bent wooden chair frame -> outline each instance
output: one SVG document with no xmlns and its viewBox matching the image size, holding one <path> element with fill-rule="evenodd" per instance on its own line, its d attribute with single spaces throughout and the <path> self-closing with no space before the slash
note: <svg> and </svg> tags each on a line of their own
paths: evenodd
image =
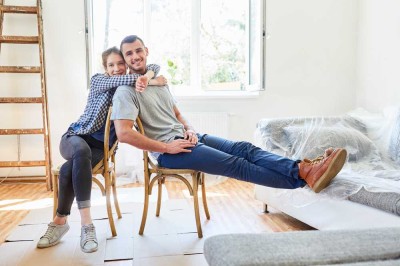
<svg viewBox="0 0 400 266">
<path fill-rule="evenodd" d="M 111 191 L 113 194 L 114 206 L 119 220 L 122 217 L 117 196 L 116 184 L 115 163 L 115 157 L 118 141 L 116 141 L 109 150 L 109 145 L 110 127 L 111 123 L 110 119 L 112 108 L 110 107 L 108 112 L 107 117 L 105 128 L 104 145 L 104 155 L 103 159 L 92 168 L 92 178 L 93 182 L 97 184 L 101 191 L 103 196 L 106 196 L 106 202 L 108 218 L 112 236 L 116 236 L 117 234 L 113 217 L 111 203 Z M 54 203 L 53 212 L 53 217 L 55 217 L 57 209 L 58 201 L 58 184 L 59 168 L 53 170 L 53 199 Z M 100 180 L 96 178 L 96 174 L 101 174 L 104 178 L 104 186 Z"/>
<path fill-rule="evenodd" d="M 144 168 L 144 177 L 145 195 L 143 211 L 139 233 L 141 236 L 144 232 L 148 211 L 149 201 L 149 196 L 151 195 L 153 186 L 156 181 L 158 184 L 158 194 L 156 212 L 156 216 L 159 216 L 161 207 L 162 189 L 162 185 L 165 181 L 165 177 L 173 177 L 179 179 L 186 185 L 191 196 L 193 196 L 195 217 L 198 236 L 199 238 L 203 237 L 200 220 L 199 209 L 198 188 L 201 184 L 202 198 L 205 214 L 208 220 L 210 219 L 210 215 L 208 209 L 206 197 L 205 182 L 204 173 L 189 169 L 172 169 L 160 167 L 151 161 L 148 152 L 144 150 L 143 152 Z M 144 129 L 141 120 L 137 118 L 136 122 L 138 130 L 141 134 L 145 135 Z M 185 174 L 191 174 L 193 185 L 184 177 L 182 175 Z M 155 177 L 151 177 L 154 173 Z"/>
</svg>

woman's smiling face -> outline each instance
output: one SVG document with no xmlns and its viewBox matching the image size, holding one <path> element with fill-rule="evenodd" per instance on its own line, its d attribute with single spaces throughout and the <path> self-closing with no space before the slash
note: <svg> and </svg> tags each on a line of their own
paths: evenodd
<svg viewBox="0 0 400 266">
<path fill-rule="evenodd" d="M 106 71 L 109 76 L 118 75 L 122 75 L 126 74 L 126 65 L 124 60 L 121 56 L 120 54 L 112 53 L 107 57 L 106 67 Z"/>
</svg>

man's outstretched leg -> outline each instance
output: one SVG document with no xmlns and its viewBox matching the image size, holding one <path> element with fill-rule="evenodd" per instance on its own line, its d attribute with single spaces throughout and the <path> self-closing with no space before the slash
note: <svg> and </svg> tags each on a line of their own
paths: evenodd
<svg viewBox="0 0 400 266">
<path fill-rule="evenodd" d="M 325 150 L 324 155 L 318 157 L 312 160 L 306 159 L 297 162 L 261 149 L 248 142 L 242 141 L 237 142 L 206 134 L 199 134 L 199 141 L 208 146 L 231 155 L 240 157 L 253 164 L 264 167 L 292 178 L 304 180 L 317 193 L 327 186 L 332 179 L 337 175 L 345 163 L 346 155 L 346 151 L 343 149 L 337 149 L 329 148 Z M 253 175 L 253 181 L 257 181 L 259 178 L 255 175 Z M 264 182 L 258 182 L 262 184 Z"/>
<path fill-rule="evenodd" d="M 346 155 L 345 151 L 328 153 L 328 157 L 321 156 L 320 158 L 312 160 L 296 161 L 286 158 L 278 161 L 270 158 L 271 162 L 278 162 L 276 163 L 268 163 L 263 166 L 255 164 L 243 158 L 226 153 L 208 146 L 200 142 L 196 147 L 192 148 L 190 153 L 168 154 L 162 154 L 158 159 L 159 164 L 163 167 L 172 168 L 187 168 L 201 171 L 207 173 L 226 176 L 261 185 L 278 188 L 293 189 L 309 184 L 311 188 L 317 187 L 318 192 L 329 184 L 329 182 L 340 170 L 344 163 Z M 341 159 L 344 152 L 344 156 L 343 163 Z"/>
</svg>

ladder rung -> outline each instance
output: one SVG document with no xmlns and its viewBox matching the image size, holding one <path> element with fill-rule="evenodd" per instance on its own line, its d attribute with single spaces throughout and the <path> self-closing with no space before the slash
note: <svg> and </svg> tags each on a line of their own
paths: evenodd
<svg viewBox="0 0 400 266">
<path fill-rule="evenodd" d="M 0 103 L 42 103 L 43 101 L 41 97 L 0 97 Z"/>
<path fill-rule="evenodd" d="M 6 177 L 0 177 L 0 182 L 3 183 L 39 183 L 46 182 L 46 177 L 44 176 L 10 176 Z"/>
<path fill-rule="evenodd" d="M 37 14 L 38 10 L 39 9 L 35 6 L 0 6 L 0 10 L 4 12 L 5 13 L 16 13 L 33 14 Z"/>
<path fill-rule="evenodd" d="M 46 161 L 42 160 L 44 161 L 0 161 L 0 168 L 3 167 L 33 167 L 42 166 L 46 166 Z"/>
<path fill-rule="evenodd" d="M 6 43 L 25 44 L 35 44 L 39 42 L 39 40 L 38 36 L 0 36 L 0 43 Z"/>
<path fill-rule="evenodd" d="M 40 67 L 21 66 L 20 66 L 0 66 L 0 73 L 40 73 Z"/>
<path fill-rule="evenodd" d="M 0 129 L 0 135 L 15 135 L 32 134 L 42 134 L 44 133 L 44 129 L 43 128 L 39 128 L 37 129 Z"/>
</svg>

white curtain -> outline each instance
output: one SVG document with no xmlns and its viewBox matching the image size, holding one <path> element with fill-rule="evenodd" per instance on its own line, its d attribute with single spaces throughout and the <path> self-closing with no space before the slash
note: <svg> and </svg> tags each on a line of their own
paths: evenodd
<svg viewBox="0 0 400 266">
<path fill-rule="evenodd" d="M 144 183 L 143 178 L 144 175 L 143 170 L 143 154 L 142 150 L 136 148 L 128 144 L 123 143 L 119 143 L 116 155 L 116 171 L 117 177 L 124 177 L 129 179 L 133 183 L 139 182 L 140 183 Z"/>
</svg>

